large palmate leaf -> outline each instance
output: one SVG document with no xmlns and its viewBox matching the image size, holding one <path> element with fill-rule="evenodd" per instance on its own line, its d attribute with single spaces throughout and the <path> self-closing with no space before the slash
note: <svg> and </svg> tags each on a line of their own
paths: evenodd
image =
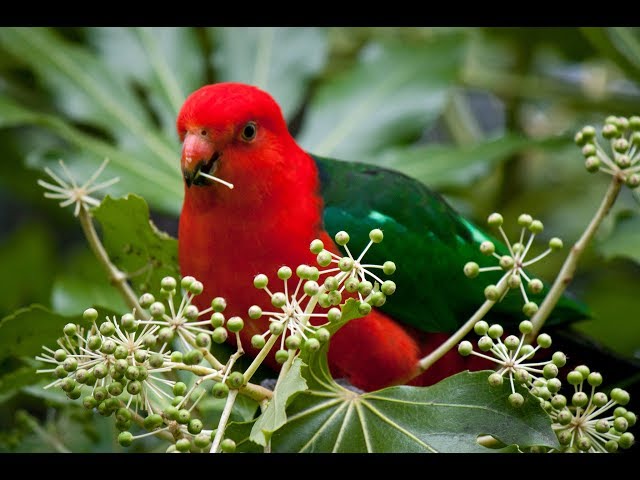
<svg viewBox="0 0 640 480">
<path fill-rule="evenodd" d="M 490 435 L 511 448 L 507 451 L 515 451 L 519 448 L 535 445 L 558 446 L 549 418 L 540 407 L 539 401 L 523 388 L 518 389 L 526 398 L 524 406 L 518 409 L 509 406 L 508 397 L 511 392 L 507 382 L 500 388 L 490 388 L 487 381 L 490 372 L 463 372 L 448 378 L 431 387 L 400 386 L 362 394 L 346 389 L 334 382 L 328 368 L 325 345 L 315 354 L 306 355 L 307 366 L 302 367 L 301 371 L 309 389 L 298 394 L 287 410 L 287 422 L 271 436 L 272 451 L 288 452 L 496 452 L 478 444 L 477 439 L 483 435 Z M 247 438 L 250 424 L 236 424 L 229 429 L 228 434 L 236 438 L 240 450 L 259 451 Z M 347 321 L 357 321 L 357 302 L 349 300 L 343 310 L 343 320 L 329 327 L 333 332 Z"/>
<path fill-rule="evenodd" d="M 269 92 L 280 105 L 286 118 L 290 120 L 300 107 L 311 79 L 321 71 L 326 61 L 328 48 L 326 30 L 318 28 L 296 28 L 270 27 L 252 28 L 230 27 L 212 29 L 208 31 L 216 47 L 212 54 L 213 63 L 217 74 L 216 81 L 243 82 L 257 86 Z"/>
<path fill-rule="evenodd" d="M 438 36 L 423 44 L 416 45 L 391 42 L 369 44 L 361 54 L 357 66 L 331 78 L 319 86 L 309 104 L 298 140 L 304 148 L 315 154 L 349 160 L 366 161 L 366 157 L 392 146 L 404 143 L 420 134 L 441 112 L 458 75 L 466 45 L 466 35 L 458 33 Z"/>
</svg>

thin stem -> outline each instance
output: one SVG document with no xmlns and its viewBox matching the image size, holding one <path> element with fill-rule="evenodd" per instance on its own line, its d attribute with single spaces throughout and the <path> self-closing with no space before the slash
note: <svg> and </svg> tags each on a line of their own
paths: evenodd
<svg viewBox="0 0 640 480">
<path fill-rule="evenodd" d="M 210 453 L 218 453 L 219 446 L 222 440 L 231 411 L 234 404 L 239 391 L 237 390 L 231 390 L 228 395 L 222 415 L 220 419 L 214 440 L 211 448 Z"/>
<path fill-rule="evenodd" d="M 528 340 L 535 338 L 572 279 L 580 257 L 609 211 L 613 205 L 620 191 L 623 181 L 621 177 L 616 174 L 612 179 L 604 198 L 594 216 L 580 238 L 572 247 L 561 269 L 552 286 L 537 312 L 531 319 L 533 326 L 533 331 L 528 335 Z"/>
<path fill-rule="evenodd" d="M 82 206 L 79 213 L 80 223 L 90 247 L 94 254 L 105 270 L 111 283 L 115 286 L 122 295 L 129 307 L 136 310 L 142 319 L 148 319 L 149 317 L 139 304 L 137 297 L 128 283 L 127 284 L 126 275 L 122 272 L 112 263 L 97 234 L 90 213 Z"/>
<path fill-rule="evenodd" d="M 427 370 L 457 344 L 473 329 L 474 325 L 484 317 L 495 304 L 497 301 L 486 300 L 479 308 L 469 319 L 465 324 L 442 344 L 428 355 L 419 360 L 415 369 L 410 376 L 394 383 L 395 384 L 403 384 L 417 377 Z M 497 285 L 497 288 L 500 293 L 500 296 L 508 290 L 507 281 L 510 275 L 504 275 Z"/>
</svg>

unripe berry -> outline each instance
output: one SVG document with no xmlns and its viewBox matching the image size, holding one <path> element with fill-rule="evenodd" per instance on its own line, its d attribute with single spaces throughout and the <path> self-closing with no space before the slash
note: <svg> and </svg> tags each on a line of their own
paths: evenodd
<svg viewBox="0 0 640 480">
<path fill-rule="evenodd" d="M 322 241 L 318 239 L 316 239 L 312 241 L 310 245 L 310 249 L 311 253 L 316 254 L 318 254 L 324 250 L 324 245 Z"/>
<path fill-rule="evenodd" d="M 467 262 L 465 265 L 463 270 L 466 277 L 470 278 L 474 278 L 478 276 L 479 272 L 479 265 L 475 262 Z"/>
<path fill-rule="evenodd" d="M 335 240 L 338 245 L 343 246 L 347 244 L 349 242 L 350 238 L 347 232 L 343 231 L 339 231 L 335 236 Z"/>
<path fill-rule="evenodd" d="M 488 225 L 494 227 L 498 227 L 502 225 L 503 223 L 503 218 L 501 214 L 497 213 L 493 213 L 488 217 L 487 221 Z"/>
<path fill-rule="evenodd" d="M 370 231 L 369 236 L 370 240 L 374 243 L 378 243 L 382 242 L 383 238 L 383 232 L 379 229 L 374 229 Z"/>
</svg>

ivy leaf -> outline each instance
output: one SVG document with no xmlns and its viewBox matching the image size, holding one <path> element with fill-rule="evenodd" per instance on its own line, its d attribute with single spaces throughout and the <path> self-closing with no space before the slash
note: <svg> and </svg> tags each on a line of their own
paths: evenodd
<svg viewBox="0 0 640 480">
<path fill-rule="evenodd" d="M 32 357 L 40 353 L 43 345 L 52 343 L 61 336 L 64 325 L 70 322 L 79 323 L 80 317 L 67 317 L 54 313 L 39 305 L 33 305 L 29 307 L 20 309 L 0 321 L 0 361 L 9 357 L 28 356 Z"/>
<path fill-rule="evenodd" d="M 158 230 L 149 218 L 149 209 L 144 199 L 134 194 L 130 194 L 123 198 L 114 199 L 108 196 L 92 212 L 96 220 L 101 223 L 103 234 L 103 244 L 113 263 L 122 271 L 130 276 L 132 285 L 135 291 L 140 294 L 148 291 L 155 295 L 159 294 L 161 278 L 168 275 L 179 277 L 179 272 L 177 258 L 177 240 L 165 233 Z"/>
<path fill-rule="evenodd" d="M 301 368 L 305 365 L 300 358 L 296 358 L 291 367 L 284 377 L 277 385 L 274 391 L 273 396 L 265 410 L 254 424 L 250 436 L 250 440 L 262 446 L 266 446 L 273 433 L 283 426 L 287 421 L 287 415 L 285 411 L 288 405 L 298 393 L 307 390 L 307 384 L 301 373 Z"/>
<path fill-rule="evenodd" d="M 618 219 L 612 232 L 598 247 L 599 251 L 607 258 L 624 257 L 631 259 L 640 264 L 640 215 L 637 214 L 623 217 Z"/>
</svg>

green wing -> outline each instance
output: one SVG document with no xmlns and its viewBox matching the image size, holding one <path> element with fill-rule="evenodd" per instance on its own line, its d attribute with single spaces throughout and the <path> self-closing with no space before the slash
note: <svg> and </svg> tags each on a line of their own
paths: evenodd
<svg viewBox="0 0 640 480">
<path fill-rule="evenodd" d="M 395 319 L 425 331 L 453 331 L 466 321 L 484 300 L 484 287 L 499 280 L 500 272 L 487 272 L 474 279 L 468 279 L 463 273 L 463 267 L 467 261 L 475 261 L 482 266 L 496 265 L 495 259 L 480 254 L 478 247 L 483 240 L 492 240 L 498 253 L 507 251 L 504 245 L 456 213 L 441 196 L 414 179 L 395 171 L 361 163 L 346 162 L 313 156 L 318 166 L 324 203 L 324 227 L 331 236 L 341 230 L 349 231 L 351 239 L 349 245 L 352 252 L 361 251 L 369 241 L 368 232 L 375 227 L 384 231 L 384 241 L 371 249 L 366 256 L 367 263 L 380 264 L 387 260 L 395 261 L 397 269 L 392 278 L 397 284 L 396 293 L 380 308 Z M 588 317 L 587 307 L 564 297 L 556 308 L 549 323 L 556 323 Z M 523 319 L 521 293 L 513 290 L 491 311 L 518 320 Z M 544 293 L 537 296 L 531 295 L 532 300 L 539 302 Z"/>
</svg>

